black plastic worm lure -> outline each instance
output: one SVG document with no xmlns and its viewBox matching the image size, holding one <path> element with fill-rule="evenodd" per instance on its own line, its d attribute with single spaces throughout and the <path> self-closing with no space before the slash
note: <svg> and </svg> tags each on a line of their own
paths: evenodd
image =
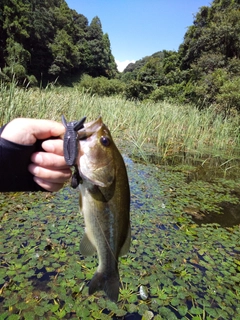
<svg viewBox="0 0 240 320">
<path fill-rule="evenodd" d="M 62 114 L 62 122 L 66 129 L 66 131 L 64 137 L 64 157 L 66 162 L 69 166 L 73 166 L 75 163 L 77 157 L 78 151 L 78 136 L 77 131 L 84 127 L 83 126 L 83 125 L 87 117 L 83 117 L 80 121 L 77 121 L 67 122 L 64 116 Z"/>
<path fill-rule="evenodd" d="M 84 127 L 83 126 L 83 125 L 87 117 L 83 117 L 80 121 L 77 121 L 67 122 L 64 116 L 62 114 L 62 122 L 66 129 L 66 132 L 65 132 L 63 144 L 64 156 L 66 162 L 69 166 L 73 166 L 75 167 L 74 172 L 72 176 L 71 185 L 75 189 L 79 184 L 81 180 L 76 163 L 75 164 L 78 152 L 78 136 L 77 131 Z"/>
</svg>

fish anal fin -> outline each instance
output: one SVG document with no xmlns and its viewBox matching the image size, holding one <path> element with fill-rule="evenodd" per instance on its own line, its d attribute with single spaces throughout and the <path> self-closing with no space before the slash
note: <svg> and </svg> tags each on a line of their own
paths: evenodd
<svg viewBox="0 0 240 320">
<path fill-rule="evenodd" d="M 129 252 L 131 241 L 131 231 L 130 224 L 128 228 L 127 236 L 123 245 L 120 251 L 119 256 L 123 256 L 127 254 Z"/>
<path fill-rule="evenodd" d="M 89 285 L 89 296 L 97 291 L 103 290 L 106 294 L 109 299 L 114 302 L 117 302 L 119 293 L 119 290 L 120 284 L 118 272 L 115 273 L 117 274 L 109 275 L 104 273 L 98 272 L 96 272 L 93 277 Z"/>
<path fill-rule="evenodd" d="M 86 233 L 85 233 L 81 241 L 80 246 L 80 251 L 82 255 L 86 256 L 90 256 L 96 253 L 96 249 L 91 242 L 88 237 Z"/>
</svg>

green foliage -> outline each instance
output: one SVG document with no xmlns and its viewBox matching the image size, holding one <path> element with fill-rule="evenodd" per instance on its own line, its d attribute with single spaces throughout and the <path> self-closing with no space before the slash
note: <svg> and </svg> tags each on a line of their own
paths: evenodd
<svg viewBox="0 0 240 320">
<path fill-rule="evenodd" d="M 135 99 L 142 100 L 146 99 L 148 96 L 154 89 L 155 88 L 153 84 L 149 83 L 147 83 L 135 80 L 131 80 L 133 81 L 129 82 L 127 86 L 126 85 L 125 96 L 126 98 L 132 100 L 130 99 Z"/>
<path fill-rule="evenodd" d="M 220 93 L 226 91 L 222 87 L 226 81 L 232 81 L 239 71 L 237 66 L 240 58 L 240 47 L 239 43 L 240 27 L 240 6 L 239 1 L 223 1 L 215 0 L 210 7 L 201 7 L 194 21 L 194 25 L 189 28 L 184 38 L 184 41 L 179 51 L 181 58 L 181 65 L 183 69 L 188 70 L 192 69 L 189 75 L 196 84 L 196 95 L 198 100 L 208 105 L 215 102 L 221 108 L 235 108 L 239 110 L 239 101 L 237 102 L 239 94 L 239 88 L 232 86 L 231 93 L 235 96 L 233 104 L 229 103 L 230 99 L 226 102 L 226 97 L 221 102 Z"/>
<path fill-rule="evenodd" d="M 147 61 L 145 65 L 139 70 L 137 76 L 137 80 L 144 83 L 149 83 L 153 85 L 156 84 L 156 85 L 160 85 L 164 83 L 164 80 L 161 79 L 161 73 L 163 73 L 162 59 L 157 57 L 150 57 Z"/>
<path fill-rule="evenodd" d="M 49 73 L 54 75 L 58 75 L 61 73 L 66 73 L 70 71 L 75 67 L 77 67 L 78 63 L 78 52 L 77 47 L 73 44 L 71 36 L 63 29 L 62 30 L 58 30 L 52 44 L 48 45 L 51 50 L 52 55 L 54 58 L 54 60 L 51 66 L 50 65 Z"/>
<path fill-rule="evenodd" d="M 123 73 L 137 71 L 143 67 L 148 60 L 150 58 L 148 57 L 149 56 L 145 57 L 139 60 L 134 63 L 130 63 L 125 69 L 123 72 Z"/>
<path fill-rule="evenodd" d="M 119 259 L 121 286 L 118 303 L 113 303 L 101 292 L 88 296 L 88 284 L 97 267 L 97 257 L 83 257 L 79 252 L 79 244 L 84 232 L 83 217 L 79 213 L 79 193 L 67 186 L 60 191 L 51 195 L 43 193 L 16 193 L 0 194 L 1 215 L 0 236 L 0 291 L 1 295 L 0 306 L 1 313 L 0 319 L 17 319 L 21 320 L 42 319 L 50 320 L 63 319 L 110 319 L 135 317 L 143 319 L 238 319 L 240 298 L 239 289 L 240 254 L 238 225 L 226 228 L 214 223 L 198 225 L 185 213 L 187 204 L 199 204 L 214 209 L 226 193 L 231 198 L 231 194 L 238 189 L 238 181 L 218 180 L 208 184 L 200 178 L 187 184 L 188 172 L 172 166 L 167 166 L 159 170 L 157 166 L 140 164 L 125 156 L 131 189 L 132 199 L 131 211 L 132 241 L 129 254 Z M 128 153 L 129 149 L 125 143 L 123 151 Z M 142 288 L 146 294 L 142 295 Z"/>
<path fill-rule="evenodd" d="M 225 0 L 227 1 L 214 0 L 210 6 L 204 6 L 200 8 L 194 19 L 193 25 L 189 27 L 185 35 L 184 40 L 177 52 L 168 51 L 164 50 L 153 55 L 139 60 L 134 64 L 131 63 L 124 71 L 122 75 L 122 80 L 128 84 L 127 91 L 127 98 L 150 99 L 154 101 L 163 100 L 167 100 L 179 102 L 192 102 L 200 108 L 207 107 L 212 104 L 220 111 L 226 112 L 230 109 L 235 109 L 240 111 L 240 90 L 238 79 L 240 72 L 240 3 L 236 0 Z"/>
<path fill-rule="evenodd" d="M 140 155 L 142 159 L 154 159 L 158 162 L 180 154 L 184 161 L 193 155 L 196 159 L 206 155 L 212 158 L 220 154 L 228 159 L 238 157 L 240 148 L 239 119 L 237 114 L 225 114 L 224 117 L 213 108 L 200 111 L 191 105 L 162 102 L 154 103 L 148 100 L 143 102 L 126 100 L 119 95 L 127 89 L 120 80 L 103 78 L 95 78 L 85 75 L 80 83 L 76 83 L 73 88 L 67 88 L 57 87 L 51 84 L 45 89 L 29 88 L 18 88 L 16 80 L 8 84 L 0 84 L 0 123 L 3 124 L 17 117 L 46 118 L 61 121 L 62 113 L 69 119 L 80 119 L 85 113 L 90 121 L 95 119 L 101 114 L 104 120 L 113 131 L 125 144 L 128 139 L 131 143 L 131 151 Z M 187 89 L 190 95 L 194 87 L 190 84 L 170 87 L 172 94 L 185 95 Z M 104 97 L 109 94 L 112 97 Z"/>
<path fill-rule="evenodd" d="M 53 80 L 59 77 L 65 79 L 73 74 L 80 75 L 84 72 L 94 76 L 106 76 L 110 79 L 117 74 L 117 68 L 111 52 L 110 42 L 107 34 L 103 34 L 101 23 L 98 17 L 94 18 L 89 26 L 87 18 L 73 10 L 70 9 L 64 0 L 46 1 L 29 1 L 3 0 L 0 4 L 0 10 L 3 14 L 0 15 L 0 67 L 5 75 L 5 79 L 11 79 L 13 75 L 22 82 L 32 74 L 39 81 Z"/>
<path fill-rule="evenodd" d="M 79 84 L 79 88 L 83 89 L 92 95 L 97 94 L 95 95 L 103 96 L 107 96 L 119 94 L 123 94 L 124 90 L 125 90 L 125 86 L 123 82 L 117 79 L 110 79 L 110 80 L 105 77 L 100 77 L 94 78 L 88 75 L 84 75 L 81 80 Z"/>
<path fill-rule="evenodd" d="M 240 4 L 238 0 L 213 0 L 210 6 L 202 6 L 194 18 L 193 25 L 189 27 L 177 52 L 164 50 L 145 57 L 127 66 L 123 73 L 119 75 L 111 50 L 111 46 L 108 34 L 103 33 L 101 22 L 98 16 L 93 18 L 90 24 L 85 16 L 70 9 L 64 0 L 48 1 L 44 0 L 30 1 L 3 0 L 0 4 L 0 11 L 4 14 L 0 15 L 0 64 L 1 72 L 0 76 L 3 81 L 10 81 L 14 77 L 20 84 L 39 81 L 54 81 L 58 78 L 61 83 L 68 83 L 73 80 L 78 81 L 84 73 L 94 77 L 100 77 L 96 81 L 83 77 L 81 86 L 95 94 L 102 95 L 121 94 L 128 99 L 151 100 L 155 102 L 166 100 L 178 103 L 193 103 L 200 109 L 212 106 L 220 112 L 226 113 L 240 111 L 240 89 L 239 85 L 240 69 Z M 118 80 L 109 82 L 105 79 L 121 79 L 122 86 Z"/>
<path fill-rule="evenodd" d="M 178 83 L 171 85 L 163 85 L 156 89 L 150 94 L 149 99 L 154 101 L 154 102 L 166 100 L 166 99 L 170 101 L 177 101 L 182 102 L 180 103 L 186 102 L 185 92 L 185 88 L 186 86 L 184 82 L 179 84 Z"/>
<path fill-rule="evenodd" d="M 219 91 L 219 92 L 216 97 L 216 102 L 220 105 L 226 108 L 223 109 L 229 110 L 231 108 L 235 108 L 236 110 L 240 110 L 240 79 L 239 77 L 235 77 L 231 79 L 224 82 Z"/>
</svg>

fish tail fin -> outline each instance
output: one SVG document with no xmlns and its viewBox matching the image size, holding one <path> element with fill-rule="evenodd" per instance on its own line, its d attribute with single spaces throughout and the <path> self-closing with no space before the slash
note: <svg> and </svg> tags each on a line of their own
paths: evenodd
<svg viewBox="0 0 240 320">
<path fill-rule="evenodd" d="M 114 273 L 109 275 L 109 274 L 101 272 L 96 272 L 93 277 L 89 285 L 89 293 L 90 295 L 96 292 L 97 291 L 103 290 L 111 301 L 117 302 L 119 293 L 120 282 L 119 277 L 118 271 Z"/>
</svg>

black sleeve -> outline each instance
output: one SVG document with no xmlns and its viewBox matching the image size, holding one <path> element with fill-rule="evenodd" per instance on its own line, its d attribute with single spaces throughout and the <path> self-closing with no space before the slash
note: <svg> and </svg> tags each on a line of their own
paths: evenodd
<svg viewBox="0 0 240 320">
<path fill-rule="evenodd" d="M 33 181 L 33 176 L 28 170 L 28 165 L 31 163 L 30 158 L 33 152 L 41 150 L 41 142 L 39 141 L 33 145 L 22 145 L 11 142 L 0 137 L 0 192 L 23 191 L 47 191 L 41 187 Z M 5 126 L 0 129 L 0 136 L 2 132 Z"/>
</svg>

